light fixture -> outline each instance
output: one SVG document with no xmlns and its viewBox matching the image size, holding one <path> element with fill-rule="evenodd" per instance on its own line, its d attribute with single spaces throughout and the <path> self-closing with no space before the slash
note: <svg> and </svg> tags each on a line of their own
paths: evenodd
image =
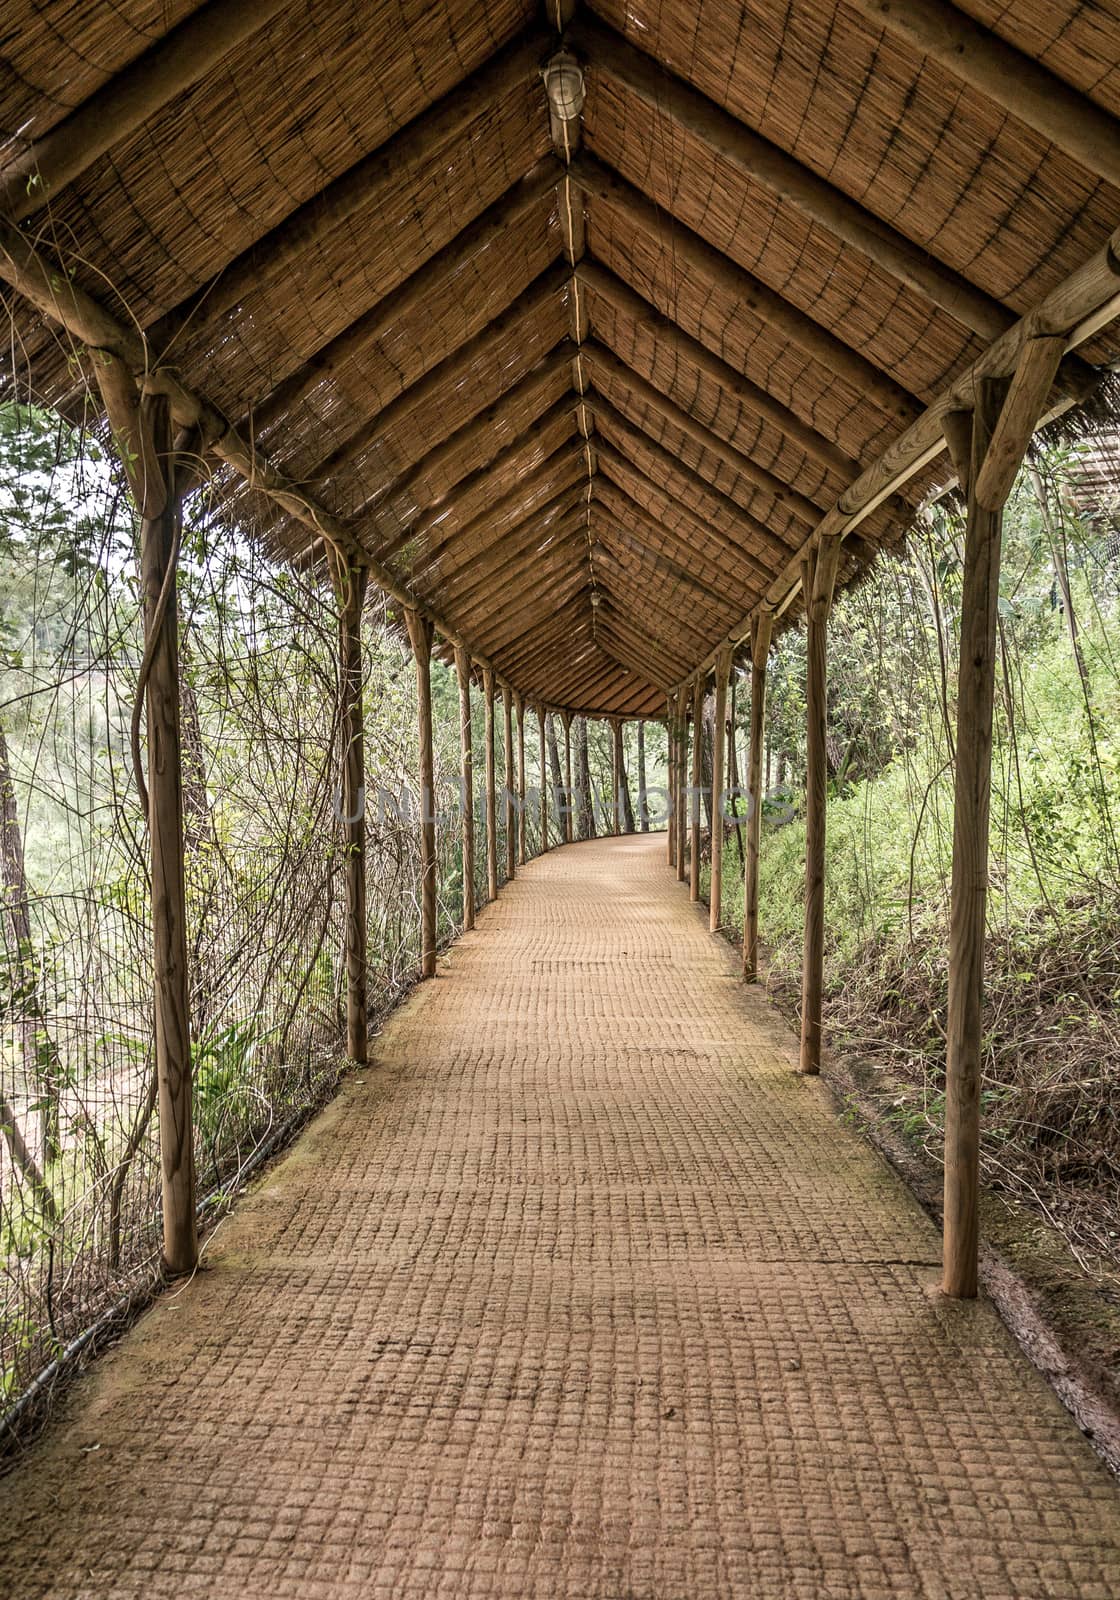
<svg viewBox="0 0 1120 1600">
<path fill-rule="evenodd" d="M 601 603 L 601 597 L 597 590 L 593 590 L 590 597 L 590 602 L 593 608 L 598 608 Z"/>
<path fill-rule="evenodd" d="M 585 88 L 583 71 L 575 56 L 569 50 L 561 48 L 548 62 L 541 71 L 552 111 L 559 120 L 566 122 L 575 121 L 581 114 L 585 98 Z"/>
</svg>

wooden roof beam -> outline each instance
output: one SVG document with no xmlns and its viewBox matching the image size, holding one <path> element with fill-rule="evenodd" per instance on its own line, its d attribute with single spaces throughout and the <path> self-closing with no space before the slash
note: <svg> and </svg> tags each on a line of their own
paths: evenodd
<svg viewBox="0 0 1120 1600">
<path fill-rule="evenodd" d="M 609 665 L 599 682 L 584 689 L 582 697 L 583 715 L 589 718 L 634 717 L 640 713 L 636 708 L 643 705 L 653 708 L 660 708 L 666 697 L 667 685 L 657 684 L 648 674 L 629 667 L 596 641 L 598 652 L 607 659 Z"/>
<path fill-rule="evenodd" d="M 540 624 L 529 632 L 538 636 L 505 653 L 503 658 L 517 676 L 528 687 L 540 681 L 540 674 L 549 673 L 557 660 L 586 657 L 594 648 L 587 612 L 587 590 L 582 590 L 552 614 L 552 624 L 543 633 Z M 559 710 L 562 703 L 556 692 L 557 685 L 553 684 L 547 695 L 550 705 Z"/>
<path fill-rule="evenodd" d="M 528 630 L 526 642 L 506 649 L 504 658 L 521 681 L 526 681 L 547 662 L 560 653 L 570 652 L 573 645 L 581 646 L 585 654 L 593 649 L 586 584 L 562 607 L 552 611 L 551 616 Z M 562 703 L 553 698 L 550 703 L 557 705 Z M 535 640 L 528 636 L 537 635 Z"/>
<path fill-rule="evenodd" d="M 490 461 L 472 472 L 455 486 L 453 491 L 431 510 L 426 511 L 387 545 L 379 547 L 379 559 L 389 561 L 411 546 L 422 553 L 425 548 L 425 540 L 430 536 L 440 537 L 448 528 L 448 518 L 453 524 L 442 543 L 459 538 L 465 527 L 478 520 L 478 514 L 470 514 L 466 524 L 460 522 L 463 502 L 486 486 L 496 473 L 518 467 L 520 458 L 545 445 L 547 452 L 534 472 L 546 466 L 557 453 L 565 449 L 574 433 L 574 398 L 569 392 L 553 405 L 524 433 L 515 438 Z M 414 576 L 427 569 L 414 566 Z"/>
<path fill-rule="evenodd" d="M 816 525 L 825 504 L 817 504 L 742 453 L 729 441 L 717 435 L 680 408 L 660 391 L 637 374 L 597 340 L 591 340 L 585 347 L 585 358 L 589 361 L 593 374 L 598 371 L 620 383 L 638 403 L 669 426 L 681 432 L 702 450 L 711 454 L 772 499 L 780 510 L 812 527 Z"/>
<path fill-rule="evenodd" d="M 570 379 L 570 344 L 565 334 L 557 348 L 522 375 L 484 410 L 476 412 L 462 425 L 418 459 L 403 463 L 400 474 L 361 506 L 360 515 L 376 505 L 417 502 L 418 487 L 426 480 L 451 468 L 455 458 L 492 437 L 500 445 L 502 438 L 516 429 L 514 436 L 523 435 L 534 426 L 547 405 L 547 397 L 562 376 L 566 387 Z M 441 503 L 444 496 L 420 503 L 419 512 L 426 512 Z M 452 489 L 462 479 L 451 479 Z"/>
<path fill-rule="evenodd" d="M 570 571 L 570 555 L 586 549 L 586 531 L 576 515 L 570 514 L 551 529 L 550 544 L 542 550 L 542 531 L 530 520 L 520 526 L 515 539 L 500 552 L 483 552 L 489 559 L 469 563 L 439 589 L 441 603 L 460 613 L 496 588 L 504 605 L 517 598 L 517 585 L 521 578 L 542 578 L 556 570 L 558 564 Z"/>
<path fill-rule="evenodd" d="M 648 329 L 659 343 L 673 354 L 675 360 L 693 368 L 726 393 L 736 403 L 771 425 L 809 457 L 847 482 L 861 471 L 861 465 L 762 388 L 757 386 L 654 307 L 650 300 L 595 261 L 581 262 L 576 277 L 598 298 L 638 326 Z M 593 313 L 591 327 L 614 350 Z"/>
<path fill-rule="evenodd" d="M 806 313 L 756 279 L 744 269 L 674 216 L 672 239 L 674 264 L 728 295 L 835 376 L 847 382 L 897 426 L 908 426 L 921 412 L 921 402 L 886 373 Z M 621 210 L 631 225 L 655 241 L 665 240 L 665 215 L 650 199 L 610 168 L 584 153 L 572 161 L 569 171 L 589 195 Z"/>
<path fill-rule="evenodd" d="M 594 503 L 600 510 L 594 521 L 597 528 L 604 519 L 613 534 L 623 530 L 646 549 L 677 565 L 682 573 L 689 573 L 690 581 L 715 601 L 731 604 L 726 588 L 717 591 L 692 573 L 687 561 L 695 556 L 695 546 L 681 529 L 660 521 L 633 499 L 627 490 L 604 472 L 596 479 Z M 727 582 L 732 576 L 725 567 L 721 569 L 721 581 Z M 752 570 L 757 580 L 759 573 L 755 566 Z M 666 555 L 666 546 L 676 554 Z"/>
<path fill-rule="evenodd" d="M 568 276 L 557 263 L 544 271 L 497 316 L 407 386 L 371 418 L 359 418 L 354 429 L 333 451 L 308 471 L 308 479 L 322 482 L 344 469 L 388 435 L 419 408 L 458 385 L 472 385 L 477 361 L 495 341 L 521 330 L 525 323 L 535 319 L 567 288 Z M 384 332 L 406 321 L 416 308 L 407 306 L 397 312 L 384 306 Z"/>
<path fill-rule="evenodd" d="M 793 157 L 738 121 L 721 107 L 642 52 L 635 43 L 596 20 L 581 17 L 574 33 L 594 72 L 603 71 L 640 100 L 657 125 L 667 116 L 675 126 L 685 130 L 747 179 L 758 183 L 984 340 L 989 341 L 1004 333 L 1014 320 L 1014 314 L 959 273 L 936 258 Z"/>
<path fill-rule="evenodd" d="M 475 617 L 473 627 L 484 647 L 494 656 L 513 649 L 539 627 L 543 618 L 551 617 L 577 593 L 582 594 L 587 588 L 586 572 L 569 564 L 555 569 L 543 576 L 530 605 L 508 604 L 496 613 L 492 607 L 481 620 Z M 470 619 L 471 607 L 457 615 Z"/>
<path fill-rule="evenodd" d="M 726 591 L 722 593 L 709 585 L 698 575 L 646 541 L 620 518 L 612 516 L 605 530 L 596 523 L 593 529 L 594 543 L 614 555 L 612 545 L 620 542 L 642 565 L 662 575 L 679 589 L 685 589 L 719 612 L 741 613 L 741 605 L 737 606 Z"/>
<path fill-rule="evenodd" d="M 946 68 L 954 77 L 966 83 L 1066 153 L 1086 169 L 1120 190 L 1120 121 L 1047 68 L 980 25 L 945 0 L 853 0 L 856 7 L 872 22 Z"/>
<path fill-rule="evenodd" d="M 155 42 L 68 114 L 0 173 L 0 212 L 15 221 L 22 221 L 52 201 L 114 145 L 122 141 L 180 93 L 194 85 L 235 48 L 287 7 L 282 0 L 256 0 L 251 4 L 230 5 L 227 0 L 209 0 Z"/>
<path fill-rule="evenodd" d="M 643 453 L 667 474 L 674 473 L 688 485 L 688 502 L 695 513 L 703 518 L 714 520 L 720 518 L 741 536 L 744 549 L 753 556 L 768 561 L 787 559 L 792 547 L 749 513 L 727 494 L 708 483 L 702 476 L 629 421 L 598 393 L 594 403 L 601 430 L 605 426 L 608 436 L 620 437 L 630 449 Z"/>
<path fill-rule="evenodd" d="M 664 507 L 663 515 L 673 515 L 681 521 L 694 538 L 692 553 L 712 550 L 718 553 L 721 561 L 732 563 L 738 582 L 749 578 L 765 582 L 774 570 L 774 564 L 765 562 L 724 528 L 709 520 L 632 462 L 607 439 L 601 442 L 600 459 L 604 474 L 625 491 L 628 474 L 637 479 Z M 675 459 L 670 457 L 674 471 L 681 471 Z M 646 517 L 655 521 L 655 512 L 646 510 Z"/>
<path fill-rule="evenodd" d="M 500 516 L 484 515 L 467 526 L 468 540 L 471 533 L 494 535 L 495 526 L 500 526 L 507 510 L 513 512 L 513 517 L 501 532 L 488 538 L 480 549 L 454 549 L 455 541 L 448 541 L 457 559 L 446 567 L 449 578 L 463 567 L 480 560 L 491 551 L 497 551 L 509 541 L 517 539 L 525 525 L 530 523 L 546 537 L 555 527 L 558 520 L 582 505 L 586 493 L 582 464 L 578 453 L 562 457 L 565 470 L 562 488 L 542 504 L 537 504 L 535 498 L 541 489 L 555 488 L 554 465 L 548 463 L 499 503 Z M 530 485 L 526 497 L 525 484 Z"/>
<path fill-rule="evenodd" d="M 558 616 L 566 614 L 575 622 L 586 609 L 586 573 L 570 568 L 552 575 L 541 591 L 541 603 L 532 609 L 504 613 L 500 619 L 492 616 L 487 620 L 492 624 L 486 635 L 485 649 L 520 681 L 522 664 L 536 651 L 543 627 L 552 625 Z"/>
<path fill-rule="evenodd" d="M 471 559 L 469 553 L 461 553 L 458 560 L 449 559 L 449 553 L 458 545 L 460 552 L 469 551 L 471 537 L 483 529 L 492 533 L 496 527 L 512 527 L 536 510 L 536 498 L 542 489 L 550 491 L 549 503 L 572 492 L 585 473 L 582 451 L 570 437 L 565 437 L 550 454 L 485 511 L 446 531 L 442 537 L 426 548 L 421 546 L 412 571 L 413 582 L 426 581 L 438 567 L 434 582 L 454 572 L 463 561 Z M 455 508 L 445 507 L 439 518 L 441 522 Z"/>
<path fill-rule="evenodd" d="M 570 364 L 563 353 L 553 353 L 497 400 L 493 406 L 477 415 L 420 460 L 416 466 L 363 503 L 354 515 L 372 514 L 380 521 L 387 516 L 396 520 L 398 507 L 414 508 L 403 512 L 412 519 L 405 532 L 382 552 L 382 559 L 390 559 L 415 537 L 411 529 L 426 523 L 465 485 L 480 478 L 524 446 L 529 435 L 547 427 L 554 416 L 574 409 L 575 401 L 567 388 Z M 475 470 L 457 468 L 459 476 L 450 476 L 446 488 L 417 504 L 416 488 L 431 472 L 447 469 L 461 453 L 477 448 L 480 444 L 491 451 Z M 558 378 L 565 386 L 559 398 L 556 394 Z"/>
<path fill-rule="evenodd" d="M 550 158 L 538 164 L 394 290 L 357 316 L 348 326 L 317 349 L 303 364 L 288 374 L 253 408 L 252 423 L 256 433 L 263 433 L 326 380 L 337 377 L 347 363 L 366 348 L 378 342 L 411 316 L 423 315 L 427 301 L 442 290 L 466 260 L 474 259 L 494 249 L 500 251 L 508 231 L 551 194 L 554 184 L 554 166 Z"/>
<path fill-rule="evenodd" d="M 846 540 L 907 481 L 947 451 L 946 425 L 951 413 L 972 408 L 979 384 L 986 379 L 1014 379 L 1030 346 L 1044 346 L 1059 336 L 1067 352 L 1078 347 L 1120 316 L 1120 227 L 1097 251 L 940 392 L 911 427 L 887 446 L 874 463 L 855 480 L 822 519 L 816 530 L 772 581 L 760 605 L 780 615 L 800 589 L 803 564 L 819 543 L 837 536 Z M 1032 350 L 1019 383 L 1021 393 L 1030 392 L 1053 352 L 1039 348 Z M 1035 419 L 1031 434 L 1075 404 L 1068 392 L 1050 395 L 1047 409 Z M 726 640 L 736 645 L 749 635 L 753 611 Z M 1007 441 L 1013 448 L 1021 425 L 1017 417 Z M 1047 402 L 1037 401 L 1041 412 Z"/>
<path fill-rule="evenodd" d="M 573 708 L 573 713 L 589 717 L 608 716 L 626 707 L 635 695 L 650 690 L 657 694 L 657 686 L 646 680 L 640 680 L 637 685 L 619 685 L 618 678 L 630 676 L 629 669 L 625 668 L 593 641 L 594 660 L 573 673 L 564 684 L 563 692 L 568 698 L 566 703 Z"/>
<path fill-rule="evenodd" d="M 666 651 L 648 639 L 637 636 L 630 630 L 619 626 L 619 616 L 602 615 L 609 608 L 605 606 L 600 608 L 597 620 L 596 639 L 602 649 L 630 671 L 638 674 L 659 686 L 666 686 L 674 683 L 682 670 L 682 657 L 671 651 Z"/>
<path fill-rule="evenodd" d="M 401 171 L 431 157 L 444 146 L 462 137 L 475 122 L 492 114 L 495 104 L 535 77 L 545 35 L 534 27 L 491 56 L 483 65 L 372 152 L 362 158 L 295 209 L 224 266 L 207 288 L 159 319 L 148 332 L 150 346 L 160 354 L 189 331 L 193 336 L 201 327 L 211 328 L 260 287 L 262 278 L 296 269 L 300 257 L 360 210 L 378 203 L 378 194 L 398 184 Z"/>
<path fill-rule="evenodd" d="M 664 634 L 660 631 L 666 623 L 671 623 L 676 635 L 689 636 L 693 642 L 688 648 L 704 648 L 713 630 L 705 631 L 689 622 L 679 609 L 671 607 L 649 591 L 608 552 L 604 550 L 602 554 L 605 569 L 612 573 L 611 583 L 602 586 L 603 600 L 598 609 L 601 613 L 605 608 L 613 609 L 618 616 L 623 616 L 622 605 L 642 607 L 643 612 L 651 614 L 659 631 L 655 637 L 649 628 L 651 643 L 656 645 L 658 639 L 665 643 Z M 651 618 L 648 614 L 643 620 L 647 626 Z M 638 630 L 636 637 L 641 636 L 642 630 Z"/>
<path fill-rule="evenodd" d="M 673 634 L 689 635 L 700 643 L 711 636 L 712 628 L 706 630 L 691 620 L 681 597 L 666 596 L 655 586 L 649 585 L 642 573 L 627 565 L 606 543 L 599 541 L 595 557 L 611 577 L 602 586 L 603 597 L 617 609 L 623 602 L 629 608 L 639 633 L 645 628 L 658 628 L 658 636 L 664 640 L 666 625 Z"/>
</svg>

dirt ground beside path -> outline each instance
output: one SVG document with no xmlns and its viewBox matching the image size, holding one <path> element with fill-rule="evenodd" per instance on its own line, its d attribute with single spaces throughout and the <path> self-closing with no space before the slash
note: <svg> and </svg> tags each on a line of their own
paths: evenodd
<svg viewBox="0 0 1120 1600">
<path fill-rule="evenodd" d="M 878 1156 L 837 1120 L 823 1086 L 795 1077 L 785 1028 L 737 979 L 732 953 L 708 932 L 665 865 L 663 837 L 639 836 L 560 849 L 526 868 L 389 1023 L 375 1057 L 216 1232 L 196 1279 L 162 1298 L 78 1385 L 49 1431 L 0 1487 L 0 1594 L 19 1600 L 119 1597 L 592 1597 L 651 1600 L 703 1597 L 1071 1597 L 1106 1600 L 1120 1592 L 1120 1490 L 987 1304 L 953 1305 L 936 1296 L 938 1241 L 927 1218 Z"/>
</svg>

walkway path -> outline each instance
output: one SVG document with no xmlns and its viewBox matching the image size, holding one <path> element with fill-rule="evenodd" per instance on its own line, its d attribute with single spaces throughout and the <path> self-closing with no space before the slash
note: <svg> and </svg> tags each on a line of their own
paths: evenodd
<svg viewBox="0 0 1120 1600">
<path fill-rule="evenodd" d="M 0 1594 L 15 1597 L 249 1596 L 249 1600 L 471 1596 L 693 1600 L 715 1597 L 1109 1597 L 1120 1593 L 1120 1491 L 986 1304 L 956 1307 L 936 1298 L 936 1234 L 876 1156 L 834 1118 L 824 1087 L 794 1077 L 790 1042 L 665 868 L 663 838 L 634 838 L 561 850 L 528 868 L 379 1040 L 378 1066 L 353 1083 L 218 1233 L 195 1282 L 161 1301 L 77 1389 L 67 1413 L 0 1492 Z"/>
</svg>

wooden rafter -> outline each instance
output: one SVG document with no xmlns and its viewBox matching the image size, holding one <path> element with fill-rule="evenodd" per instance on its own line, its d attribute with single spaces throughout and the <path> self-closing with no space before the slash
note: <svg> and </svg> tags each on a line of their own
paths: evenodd
<svg viewBox="0 0 1120 1600">
<path fill-rule="evenodd" d="M 764 584 L 773 568 L 764 563 L 722 526 L 705 517 L 659 482 L 606 440 L 600 446 L 600 459 L 604 475 L 628 494 L 635 480 L 656 504 L 658 510 L 647 510 L 646 517 L 662 519 L 670 526 L 677 525 L 685 530 L 694 556 L 705 551 L 717 553 L 722 566 L 738 581 L 748 579 Z"/>
<path fill-rule="evenodd" d="M 555 466 L 548 470 L 550 463 L 525 480 L 486 517 L 476 522 L 474 530 L 486 539 L 480 551 L 470 546 L 456 550 L 452 540 L 442 555 L 440 570 L 451 574 L 462 565 L 476 564 L 505 547 L 506 542 L 519 540 L 526 524 L 530 523 L 545 538 L 559 520 L 584 502 L 585 493 L 583 465 L 578 452 L 560 455 L 559 464 L 563 470 L 558 481 Z M 557 480 L 561 487 L 541 504 L 537 499 L 539 492 L 556 490 Z"/>
<path fill-rule="evenodd" d="M 709 285 L 722 289 L 763 323 L 777 330 L 829 372 L 849 383 L 896 424 L 907 425 L 921 412 L 921 402 L 879 368 L 821 324 L 768 287 L 674 216 L 672 236 L 674 261 Z M 621 211 L 630 225 L 656 241 L 663 237 L 664 215 L 645 194 L 599 161 L 585 154 L 574 159 L 569 171 L 594 201 L 601 200 Z"/>
<path fill-rule="evenodd" d="M 355 414 L 353 424 L 342 441 L 325 457 L 309 469 L 307 475 L 310 481 L 325 481 L 342 472 L 374 450 L 417 411 L 458 386 L 472 384 L 477 362 L 495 342 L 524 331 L 527 323 L 537 327 L 549 303 L 566 289 L 566 275 L 551 266 L 522 291 L 502 312 L 417 377 L 370 418 Z M 391 323 L 386 313 L 386 330 L 401 323 Z M 402 469 L 417 463 L 401 463 Z"/>
<path fill-rule="evenodd" d="M 519 595 L 518 586 L 524 579 L 528 595 L 535 600 L 541 580 L 559 570 L 571 570 L 572 562 L 586 546 L 584 531 L 578 517 L 569 516 L 556 523 L 550 531 L 552 541 L 546 551 L 541 549 L 542 532 L 531 518 L 519 527 L 516 537 L 504 543 L 502 550 L 489 552 L 486 558 L 465 565 L 441 586 L 441 597 L 446 605 L 460 615 L 478 600 L 491 606 L 490 585 L 500 576 L 504 593 L 522 605 L 528 603 Z"/>
<path fill-rule="evenodd" d="M 593 531 L 596 542 L 608 544 L 620 541 L 642 561 L 677 585 L 686 587 L 718 611 L 735 612 L 735 602 L 724 588 L 721 592 L 682 562 L 665 554 L 663 546 L 670 542 L 680 555 L 690 553 L 687 546 L 675 541 L 664 528 L 660 527 L 633 505 L 621 513 L 612 508 L 611 490 L 616 487 L 601 477 L 595 485 L 595 504 L 607 509 L 608 515 L 596 514 L 593 521 Z"/>
<path fill-rule="evenodd" d="M 454 571 L 461 562 L 471 559 L 474 537 L 493 538 L 494 530 L 515 524 L 536 507 L 537 497 L 543 490 L 549 498 L 568 492 L 585 471 L 582 452 L 569 432 L 547 456 L 486 510 L 447 528 L 442 527 L 447 517 L 458 518 L 458 507 L 450 504 L 440 512 L 435 525 L 441 527 L 441 537 L 426 545 L 421 544 L 413 569 L 413 582 L 440 581 Z M 529 448 L 537 441 L 530 439 Z"/>
<path fill-rule="evenodd" d="M 621 439 L 628 449 L 647 461 L 653 462 L 666 477 L 674 475 L 687 486 L 683 497 L 695 514 L 730 528 L 741 541 L 745 551 L 755 559 L 770 563 L 787 558 L 792 546 L 753 516 L 733 498 L 707 481 L 700 473 L 630 422 L 597 393 L 594 404 L 601 431 L 605 430 L 609 438 Z"/>
<path fill-rule="evenodd" d="M 452 470 L 455 460 L 481 447 L 484 454 L 488 445 L 494 452 L 486 459 L 493 460 L 503 440 L 508 438 L 513 430 L 522 434 L 537 421 L 552 397 L 556 398 L 557 380 L 562 379 L 565 390 L 570 382 L 570 343 L 565 335 L 558 347 L 518 378 L 494 401 L 436 444 L 417 460 L 406 462 L 400 475 L 378 493 L 377 501 L 407 502 L 416 499 L 424 482 Z M 437 500 L 421 502 L 424 511 L 437 504 Z M 451 478 L 452 486 L 462 480 Z M 369 501 L 361 509 L 369 509 Z"/>
<path fill-rule="evenodd" d="M 654 306 L 651 301 L 596 262 L 582 262 L 576 276 L 595 296 L 637 326 L 649 331 L 663 347 L 672 352 L 674 358 L 718 386 L 728 398 L 770 424 L 811 458 L 847 482 L 860 472 L 860 464 L 762 388 L 747 379 Z M 619 355 L 592 311 L 591 324 L 600 339 Z"/>
<path fill-rule="evenodd" d="M 474 417 L 422 459 L 408 475 L 389 484 L 376 499 L 378 522 L 402 507 L 407 515 L 414 504 L 417 519 L 408 524 L 398 541 L 384 549 L 382 559 L 389 559 L 421 533 L 446 502 L 503 464 L 556 418 L 574 410 L 575 400 L 569 397 L 569 363 L 563 352 L 554 352 L 504 394 L 494 405 Z M 441 491 L 429 495 L 416 505 L 418 487 L 439 471 L 447 473 L 447 483 Z M 372 502 L 365 501 L 359 514 L 370 512 Z M 475 467 L 464 466 L 464 462 L 482 456 Z"/>
<path fill-rule="evenodd" d="M 854 0 L 855 6 L 873 22 L 927 56 L 1074 158 L 1080 164 L 1120 190 L 1120 121 L 1041 64 L 981 26 L 945 0 Z"/>
<path fill-rule="evenodd" d="M 474 123 L 493 114 L 494 105 L 535 76 L 543 35 L 534 29 L 495 54 L 457 87 L 295 209 L 224 266 L 217 278 L 202 292 L 160 318 L 148 332 L 150 346 L 158 352 L 213 325 L 259 288 L 262 278 L 297 269 L 300 258 L 363 208 L 376 205 L 379 195 L 397 184 L 400 172 L 464 136 Z"/>
<path fill-rule="evenodd" d="M 737 449 L 734 445 L 694 419 L 597 341 L 588 341 L 585 350 L 593 375 L 598 371 L 622 385 L 638 405 L 687 437 L 702 450 L 716 457 L 742 478 L 751 483 L 772 499 L 780 512 L 814 527 L 826 503 L 815 503 Z"/>
<path fill-rule="evenodd" d="M 847 538 L 913 476 L 937 459 L 947 448 L 946 429 L 952 433 L 954 414 L 971 409 L 978 385 L 990 379 L 1011 378 L 1026 345 L 1036 340 L 1061 336 L 1065 352 L 1075 350 L 1120 314 L 1120 227 L 1107 242 L 940 392 L 915 422 L 887 446 L 874 463 L 848 487 L 811 536 L 770 585 L 761 603 L 770 610 L 784 606 L 800 583 L 802 562 L 818 543 L 835 535 Z M 1075 402 L 1068 391 L 1059 396 L 1051 395 L 1049 407 L 1034 426 L 1069 409 Z M 752 619 L 749 614 L 729 638 L 737 643 L 748 636 Z"/>
<path fill-rule="evenodd" d="M 1014 314 L 949 267 L 796 160 L 743 124 L 605 25 L 585 18 L 578 23 L 575 34 L 595 71 L 603 71 L 639 99 L 656 122 L 665 118 L 701 141 L 713 154 L 781 199 L 985 340 L 997 338 L 1014 321 Z"/>
<path fill-rule="evenodd" d="M 426 303 L 442 290 L 461 268 L 464 260 L 476 258 L 493 249 L 500 250 L 509 230 L 551 194 L 554 178 L 551 161 L 538 163 L 389 295 L 382 298 L 326 343 L 299 367 L 285 376 L 253 409 L 253 427 L 261 434 L 290 412 L 324 381 L 337 376 L 347 363 L 411 316 L 423 315 Z"/>
<path fill-rule="evenodd" d="M 0 213 L 20 222 L 54 200 L 106 151 L 132 133 L 173 98 L 205 77 L 220 60 L 286 8 L 281 0 L 254 0 L 254 4 L 230 5 L 227 0 L 208 0 L 63 118 L 0 173 Z"/>
</svg>

